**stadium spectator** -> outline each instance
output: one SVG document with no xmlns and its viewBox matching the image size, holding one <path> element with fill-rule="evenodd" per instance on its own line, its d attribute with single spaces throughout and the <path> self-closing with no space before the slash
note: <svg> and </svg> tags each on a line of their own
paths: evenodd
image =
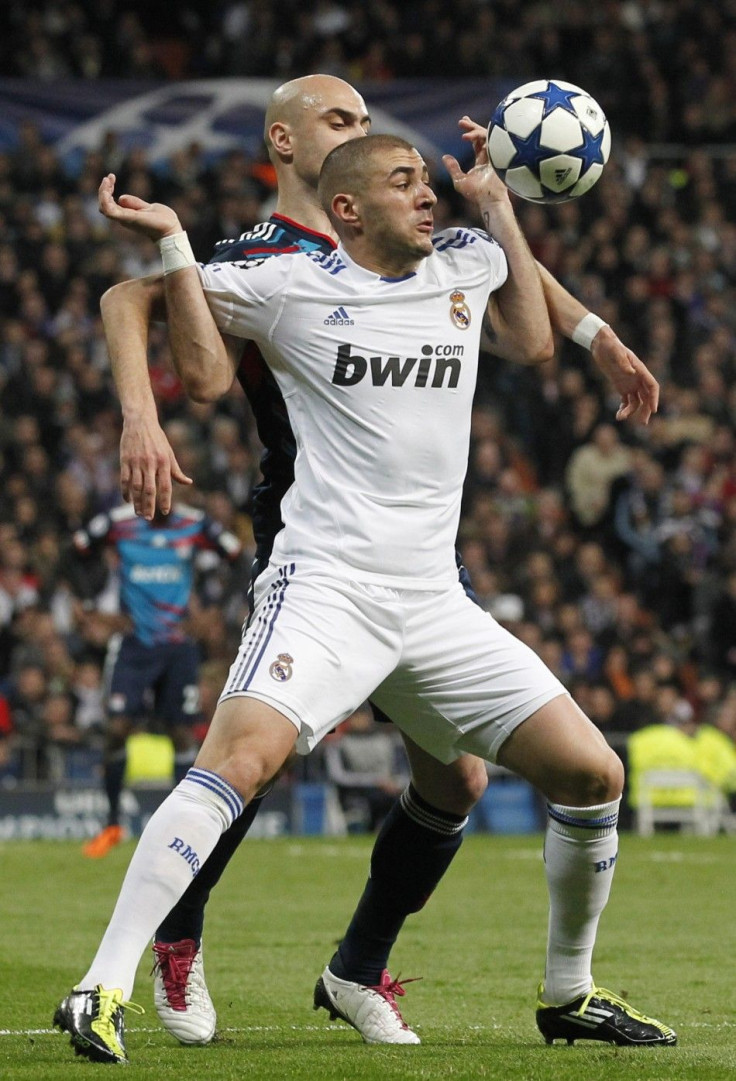
<svg viewBox="0 0 736 1081">
<path fill-rule="evenodd" d="M 324 753 L 327 779 L 336 786 L 341 807 L 344 813 L 349 829 L 375 831 L 380 827 L 399 794 L 405 789 L 408 779 L 408 772 L 402 746 L 395 731 L 374 721 L 370 708 L 366 705 L 354 713 L 344 724 L 337 735 L 325 743 Z M 400 754 L 404 759 L 399 770 Z"/>
<path fill-rule="evenodd" d="M 608 422 L 595 427 L 590 440 L 578 447 L 571 455 L 566 468 L 565 477 L 571 507 L 580 526 L 589 530 L 602 524 L 609 510 L 609 503 L 613 482 L 629 472 L 631 465 L 631 453 L 629 448 L 621 442 L 617 429 Z"/>
</svg>

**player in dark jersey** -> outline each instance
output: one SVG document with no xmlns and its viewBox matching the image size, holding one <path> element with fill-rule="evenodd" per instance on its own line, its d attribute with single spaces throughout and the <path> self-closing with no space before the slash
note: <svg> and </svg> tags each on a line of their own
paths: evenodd
<svg viewBox="0 0 736 1081">
<path fill-rule="evenodd" d="M 124 838 L 119 819 L 120 802 L 127 760 L 126 743 L 128 736 L 145 721 L 149 711 L 164 724 L 174 746 L 174 783 L 184 777 L 197 752 L 191 729 L 200 714 L 197 676 L 199 649 L 186 630 L 196 554 L 203 549 L 215 550 L 231 561 L 238 557 L 242 548 L 238 539 L 200 510 L 177 503 L 168 516 L 158 513 L 151 522 L 137 516 L 129 504 L 96 516 L 72 538 L 77 552 L 84 559 L 106 544 L 118 553 L 121 613 L 127 624 L 126 633 L 111 635 L 106 666 L 108 719 L 105 742 L 103 782 L 109 805 L 107 826 L 82 849 L 89 858 L 102 858 Z"/>
<path fill-rule="evenodd" d="M 336 1012 L 363 1033 L 358 1015 L 369 1007 L 392 1020 L 384 1042 L 417 1042 L 401 1019 L 395 999 L 396 988 L 385 971 L 388 954 L 408 913 L 421 909 L 457 851 L 467 814 L 486 787 L 485 763 L 468 755 L 447 767 L 409 746 L 413 782 L 386 819 L 373 851 L 369 881 L 330 970 L 352 989 L 350 1009 Z M 218 258 L 269 258 L 269 241 L 274 254 L 296 244 L 312 244 L 326 251 L 334 245 L 315 192 L 322 160 L 331 147 L 363 134 L 369 122 L 361 98 L 341 80 L 315 76 L 288 84 L 277 91 L 266 117 L 267 140 L 279 181 L 278 213 L 241 239 L 218 246 Z M 162 295 L 160 278 L 118 285 L 103 301 L 103 311 L 110 353 L 125 422 L 121 444 L 121 480 L 124 493 L 140 514 L 151 515 L 157 502 L 166 511 L 171 503 L 171 482 L 188 483 L 160 427 L 144 359 L 148 324 Z M 198 1030 L 196 1012 L 212 1003 L 199 994 L 200 944 L 204 902 L 258 810 L 255 799 L 222 838 L 182 899 L 156 934 L 159 981 L 180 1008 L 160 1017 L 181 1042 L 203 1042 L 197 1031 L 210 1032 L 214 1009 Z M 212 401 L 228 390 L 235 372 L 257 411 L 259 434 L 267 449 L 254 513 L 258 523 L 259 561 L 267 557 L 268 546 L 280 521 L 278 502 L 290 483 L 293 440 L 271 391 L 273 379 L 252 350 L 231 352 L 231 367 L 203 370 L 199 359 L 187 368 L 184 343 L 178 343 L 180 374 L 188 393 L 196 400 Z M 656 404 L 656 382 L 609 328 L 601 325 L 589 343 L 595 362 L 622 395 L 621 419 L 636 413 L 645 421 Z M 590 314 L 540 267 L 553 325 L 568 338 Z M 465 117 L 460 124 L 469 136 L 478 129 Z M 334 1012 L 336 1003 L 326 996 L 316 1001 Z M 121 197 L 119 205 L 137 205 L 133 197 Z M 494 342 L 494 350 L 504 356 L 502 340 Z M 181 1024 L 171 1023 L 175 1012 Z"/>
</svg>

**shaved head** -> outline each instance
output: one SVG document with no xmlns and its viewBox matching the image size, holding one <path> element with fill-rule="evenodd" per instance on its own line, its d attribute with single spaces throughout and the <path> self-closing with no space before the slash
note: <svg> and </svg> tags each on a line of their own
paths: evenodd
<svg viewBox="0 0 736 1081">
<path fill-rule="evenodd" d="M 265 114 L 264 138 L 270 154 L 273 148 L 269 131 L 274 123 L 284 124 L 297 129 L 307 115 L 330 108 L 332 101 L 354 100 L 360 103 L 365 116 L 365 108 L 360 97 L 351 85 L 342 79 L 327 74 L 313 74 L 288 81 L 277 88 L 274 92 Z"/>
</svg>

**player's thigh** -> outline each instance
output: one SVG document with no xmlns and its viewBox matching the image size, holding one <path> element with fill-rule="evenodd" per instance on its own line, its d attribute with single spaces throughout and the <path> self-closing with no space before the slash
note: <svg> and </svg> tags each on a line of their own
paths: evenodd
<svg viewBox="0 0 736 1081">
<path fill-rule="evenodd" d="M 516 726 L 553 698 L 566 693 L 565 688 L 533 651 L 513 636 L 467 596 L 459 585 L 441 595 L 415 596 L 408 605 L 404 648 L 401 664 L 370 698 L 392 717 L 397 726 L 426 751 L 444 762 L 451 762 L 462 754 L 470 754 L 494 762 L 498 751 Z"/>
<path fill-rule="evenodd" d="M 146 695 L 153 688 L 159 673 L 159 665 L 156 650 L 152 647 L 145 646 L 132 636 L 128 635 L 111 643 L 106 661 L 107 710 L 110 717 L 126 717 L 132 720 L 139 720 L 146 711 Z"/>
<path fill-rule="evenodd" d="M 256 581 L 254 612 L 244 631 L 242 641 L 221 696 L 221 702 L 237 696 L 252 696 L 270 705 L 291 720 L 299 732 L 298 751 L 306 754 L 326 733 L 353 713 L 397 663 L 401 639 L 401 613 L 392 602 L 397 591 L 331 580 L 322 575 L 300 574 L 292 566 L 270 569 Z"/>
<path fill-rule="evenodd" d="M 498 751 L 497 762 L 528 780 L 554 802 L 575 806 L 595 805 L 619 798 L 623 787 L 623 765 L 600 732 L 571 698 L 566 695 L 548 702 L 516 728 Z"/>
<path fill-rule="evenodd" d="M 486 763 L 481 758 L 466 754 L 449 763 L 441 762 L 417 744 L 407 734 L 401 733 L 411 771 L 412 783 L 422 798 L 435 807 L 451 814 L 467 815 L 484 793 L 488 782 Z"/>
<path fill-rule="evenodd" d="M 198 672 L 200 656 L 196 643 L 189 641 L 178 643 L 170 643 L 159 650 L 160 660 L 160 669 L 155 687 L 155 713 L 158 718 L 162 719 L 168 728 L 184 728 L 196 723 L 200 715 Z"/>
<path fill-rule="evenodd" d="M 251 696 L 239 695 L 219 702 L 195 762 L 197 768 L 209 770 L 228 781 L 247 802 L 275 777 L 289 757 L 295 745 L 298 733 L 293 723 L 282 713 L 271 705 Z"/>
</svg>

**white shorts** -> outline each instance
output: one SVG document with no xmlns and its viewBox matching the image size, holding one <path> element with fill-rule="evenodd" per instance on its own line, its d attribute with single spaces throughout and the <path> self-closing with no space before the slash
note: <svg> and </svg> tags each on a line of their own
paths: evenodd
<svg viewBox="0 0 736 1081">
<path fill-rule="evenodd" d="M 270 565 L 255 581 L 255 607 L 220 699 L 246 695 L 265 701 L 286 716 L 298 729 L 297 751 L 306 753 L 369 698 L 411 739 L 441 761 L 449 762 L 466 752 L 494 761 L 501 745 L 521 722 L 566 689 L 537 656 L 469 598 L 459 582 L 437 592 L 403 590 L 336 579 L 311 570 L 300 575 L 294 563 L 276 568 Z"/>
</svg>

